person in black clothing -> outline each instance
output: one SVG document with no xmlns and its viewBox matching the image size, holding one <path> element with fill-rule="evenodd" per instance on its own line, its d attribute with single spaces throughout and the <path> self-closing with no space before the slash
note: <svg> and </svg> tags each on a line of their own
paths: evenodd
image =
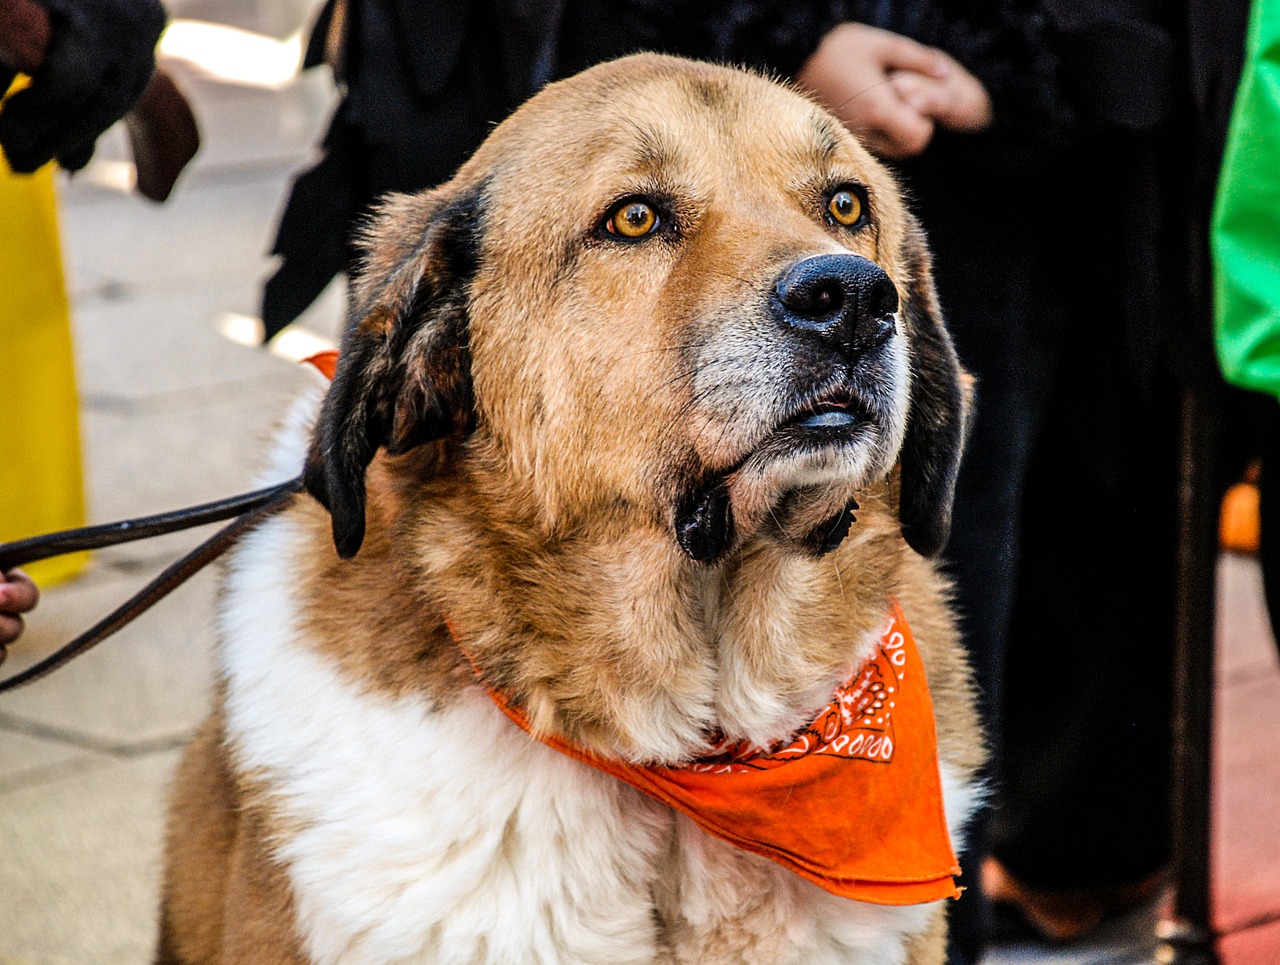
<svg viewBox="0 0 1280 965">
<path fill-rule="evenodd" d="M 0 98 L 8 91 L 18 72 L 31 72 L 30 85 L 9 97 L 0 113 L 0 146 L 12 171 L 29 174 L 54 158 L 66 170 L 79 170 L 91 159 L 97 137 L 123 116 L 142 95 L 156 69 L 155 48 L 167 18 L 160 0 L 0 0 Z"/>
<path fill-rule="evenodd" d="M 947 555 L 994 752 L 995 810 L 970 829 L 969 870 L 987 853 L 985 884 L 1040 932 L 1058 940 L 1081 935 L 1113 910 L 1155 896 L 1169 857 L 1170 704 L 1176 519 L 1177 396 L 1165 340 L 1187 329 L 1185 222 L 1168 203 L 1187 178 L 1174 159 L 1180 118 L 1175 79 L 1176 13 L 1169 5 L 1076 5 L 1027 11 L 1022 37 L 1006 34 L 1019 53 L 974 69 L 991 93 L 995 124 L 981 133 L 939 130 L 927 149 L 899 165 L 934 248 L 937 285 L 958 352 L 978 381 L 977 414 L 958 484 L 953 534 Z M 974 961 L 993 926 L 979 888 L 953 909 L 953 960 Z M 1030 92 L 1000 73 L 1020 59 L 1042 86 Z M 948 43 L 962 60 L 974 42 L 957 36 Z"/>
<path fill-rule="evenodd" d="M 1175 521 L 1175 384 L 1168 347 L 1194 343 L 1187 285 L 1189 151 L 1176 149 L 1195 129 L 1186 93 L 1182 12 L 1165 0 L 842 2 L 575 0 L 434 4 L 428 17 L 409 0 L 334 0 L 346 16 L 322 19 L 311 61 L 341 28 L 343 99 L 325 142 L 327 158 L 297 180 L 276 241 L 281 266 L 264 291 L 264 319 L 269 335 L 298 315 L 349 258 L 352 225 L 380 192 L 420 189 L 447 179 L 495 123 L 540 86 L 602 60 L 643 49 L 743 64 L 798 80 L 898 167 L 932 243 L 939 294 L 962 360 L 978 379 L 977 417 L 960 476 L 948 563 L 992 741 L 995 809 L 970 830 L 964 897 L 953 909 L 952 961 L 975 962 L 992 927 L 978 874 L 988 854 L 988 881 L 1041 931 L 1059 938 L 1081 933 L 1113 908 L 1151 895 L 1169 858 L 1169 705 Z M 890 45 L 876 68 L 858 57 L 876 44 Z"/>
<path fill-rule="evenodd" d="M 262 312 L 267 339 L 298 316 L 351 258 L 352 228 L 376 197 L 388 191 L 415 191 L 447 180 L 497 122 L 548 81 L 571 75 L 598 62 L 645 49 L 740 64 L 783 76 L 794 76 L 830 29 L 854 19 L 841 3 L 666 3 L 655 0 L 526 0 L 432 4 L 429 17 L 413 0 L 330 0 L 318 21 L 306 59 L 308 66 L 332 60 L 344 94 L 324 142 L 325 159 L 296 180 L 273 250 L 283 261 L 265 287 Z M 889 157 L 916 152 L 932 130 L 932 122 L 907 123 L 902 115 L 914 111 L 892 86 L 872 84 L 846 105 L 847 115 L 880 120 L 860 128 L 878 149 L 877 126 L 885 128 L 884 137 L 905 139 L 887 150 Z M 845 56 L 860 54 L 868 70 L 891 68 L 902 74 L 952 70 L 952 78 L 968 73 L 944 53 L 899 36 L 870 30 Z M 981 59 L 988 44 L 983 40 L 975 46 L 975 59 Z M 885 102 L 898 101 L 896 114 Z"/>
</svg>

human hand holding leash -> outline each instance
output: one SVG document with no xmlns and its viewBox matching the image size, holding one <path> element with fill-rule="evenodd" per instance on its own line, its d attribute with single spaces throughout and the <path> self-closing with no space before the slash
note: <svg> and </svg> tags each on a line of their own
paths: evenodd
<svg viewBox="0 0 1280 965">
<path fill-rule="evenodd" d="M 33 581 L 20 570 L 14 569 L 7 573 L 0 573 L 0 653 L 6 645 L 19 637 L 23 629 L 22 614 L 34 608 L 39 599 L 39 592 Z"/>
</svg>

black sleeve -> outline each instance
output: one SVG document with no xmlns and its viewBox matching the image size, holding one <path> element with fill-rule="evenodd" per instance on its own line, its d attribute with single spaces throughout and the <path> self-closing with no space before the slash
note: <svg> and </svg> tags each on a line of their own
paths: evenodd
<svg viewBox="0 0 1280 965">
<path fill-rule="evenodd" d="M 845 4 L 839 0 L 795 0 L 791 2 L 768 2 L 764 0 L 569 0 L 565 9 L 560 50 L 559 73 L 563 77 L 603 60 L 641 51 L 653 51 L 747 67 L 773 75 L 790 76 L 796 73 L 827 31 L 844 19 Z"/>
<path fill-rule="evenodd" d="M 1101 134 L 1119 131 L 1140 134 L 1156 130 L 1167 121 L 1180 94 L 1177 81 L 1178 34 L 1182 30 L 1178 5 L 1168 0 L 999 0 L 993 4 L 974 0 L 935 0 L 926 16 L 898 31 L 947 51 L 984 83 L 996 109 L 993 129 L 970 139 L 972 149 L 1028 164 Z M 897 4 L 917 10 L 921 5 Z"/>
<path fill-rule="evenodd" d="M 0 143 L 14 172 L 30 173 L 55 157 L 68 170 L 80 170 L 90 159 L 98 136 L 126 113 L 142 94 L 155 70 L 155 45 L 165 25 L 166 13 L 158 0 L 40 0 L 48 12 L 51 38 L 42 63 L 32 76 L 30 86 L 9 97 L 0 116 Z M 7 86 L 13 72 L 0 69 L 0 94 Z"/>
<path fill-rule="evenodd" d="M 1030 0 L 1000 0 L 996 2 L 961 1 L 892 5 L 897 9 L 885 27 L 947 52 L 983 83 L 993 103 L 993 127 L 979 134 L 939 135 L 954 148 L 1001 165 L 1028 166 L 1062 150 L 1078 137 L 1080 120 L 1064 77 L 1057 30 L 1040 5 Z"/>
<path fill-rule="evenodd" d="M 562 26 L 559 73 L 563 77 L 599 61 L 645 49 L 751 67 L 769 74 L 793 77 L 829 30 L 843 21 L 855 21 L 893 31 L 947 51 L 983 82 L 995 107 L 995 126 L 983 135 L 964 135 L 975 153 L 1027 164 L 1071 139 L 1077 118 L 1064 93 L 1052 26 L 1031 0 L 933 0 L 929 2 L 888 2 L 881 0 L 573 0 L 569 1 Z"/>
</svg>

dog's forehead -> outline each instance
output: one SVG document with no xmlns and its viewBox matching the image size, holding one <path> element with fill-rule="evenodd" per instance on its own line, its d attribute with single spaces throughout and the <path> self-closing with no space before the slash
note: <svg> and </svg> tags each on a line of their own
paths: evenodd
<svg viewBox="0 0 1280 965">
<path fill-rule="evenodd" d="M 563 185 L 565 169 L 574 171 L 575 200 L 596 204 L 595 192 L 615 189 L 618 178 L 664 177 L 689 183 L 751 180 L 782 185 L 819 179 L 834 172 L 888 192 L 892 180 L 839 122 L 802 95 L 773 81 L 735 69 L 655 55 L 639 55 L 597 67 L 545 89 L 499 128 L 481 154 L 481 163 L 519 173 L 500 182 L 516 190 L 541 183 Z"/>
</svg>

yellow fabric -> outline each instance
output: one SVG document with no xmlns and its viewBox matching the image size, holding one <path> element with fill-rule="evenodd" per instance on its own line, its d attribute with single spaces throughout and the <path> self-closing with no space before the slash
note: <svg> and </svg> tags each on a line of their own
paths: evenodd
<svg viewBox="0 0 1280 965">
<path fill-rule="evenodd" d="M 61 260 L 52 164 L 30 176 L 12 175 L 0 157 L 0 320 L 0 542 L 84 524 L 84 507 L 80 449 L 79 415 L 68 305 Z M 44 587 L 77 574 L 89 557 L 82 553 L 32 564 L 24 569 Z"/>
</svg>

